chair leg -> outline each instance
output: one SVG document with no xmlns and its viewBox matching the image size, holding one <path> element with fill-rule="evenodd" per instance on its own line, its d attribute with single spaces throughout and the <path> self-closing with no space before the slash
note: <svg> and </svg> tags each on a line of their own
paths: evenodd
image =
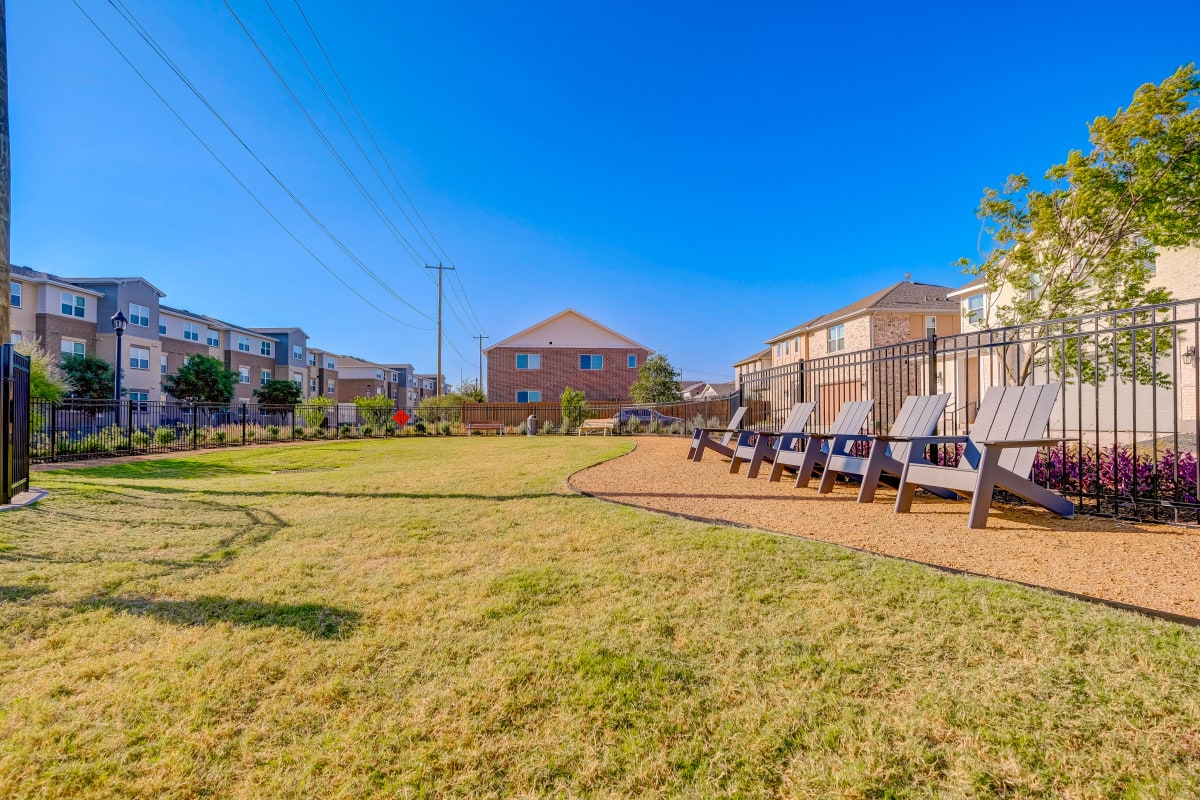
<svg viewBox="0 0 1200 800">
<path fill-rule="evenodd" d="M 906 463 L 901 475 L 900 484 L 894 508 L 894 513 L 906 513 L 910 512 L 917 486 L 908 481 L 909 465 Z"/>
<path fill-rule="evenodd" d="M 825 459 L 825 454 L 821 446 L 814 442 L 810 442 L 810 446 L 805 450 L 801 465 L 798 471 L 795 486 L 797 488 L 807 488 L 813 472 L 818 463 L 824 463 Z"/>
<path fill-rule="evenodd" d="M 743 460 L 737 455 L 737 451 L 735 448 L 735 453 L 730 462 L 730 466 L 728 472 L 731 474 L 737 474 L 740 470 L 740 466 Z"/>
<path fill-rule="evenodd" d="M 756 443 L 754 452 L 750 461 L 750 466 L 747 475 L 748 479 L 757 479 L 761 466 L 765 460 L 770 447 L 766 442 L 764 437 L 759 437 Z"/>
<path fill-rule="evenodd" d="M 882 474 L 883 449 L 877 441 L 872 446 L 865 468 L 857 502 L 867 504 L 872 503 Z"/>
<path fill-rule="evenodd" d="M 823 472 L 821 480 L 818 487 L 818 494 L 828 494 L 833 491 L 836 479 L 836 471 L 829 469 L 828 464 Z"/>
</svg>

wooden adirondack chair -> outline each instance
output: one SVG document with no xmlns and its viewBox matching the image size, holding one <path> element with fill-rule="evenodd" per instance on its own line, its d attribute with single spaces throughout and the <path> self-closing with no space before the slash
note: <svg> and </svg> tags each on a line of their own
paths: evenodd
<svg viewBox="0 0 1200 800">
<path fill-rule="evenodd" d="M 859 434 L 843 434 L 839 439 L 853 442 L 870 441 L 870 453 L 867 457 L 854 456 L 840 451 L 836 442 L 832 448 L 835 453 L 828 457 L 818 491 L 823 495 L 832 492 L 837 474 L 856 475 L 862 480 L 857 502 L 872 503 L 883 472 L 899 478 L 914 446 L 909 437 L 930 436 L 940 422 L 950 395 L 946 394 L 926 396 L 909 395 L 899 411 L 888 435 L 875 436 Z M 953 498 L 952 491 L 930 489 L 945 497 Z M 923 460 L 919 452 L 913 455 L 913 460 Z"/>
<path fill-rule="evenodd" d="M 711 449 L 727 457 L 731 457 L 733 452 L 729 444 L 748 408 L 743 406 L 738 408 L 725 428 L 697 428 L 694 432 L 687 456 L 688 460 L 701 461 L 705 449 Z M 721 435 L 719 441 L 711 437 L 717 434 Z"/>
<path fill-rule="evenodd" d="M 770 476 L 770 481 L 779 481 L 785 467 L 797 468 L 796 487 L 805 488 L 816 466 L 825 464 L 831 452 L 842 452 L 831 448 L 838 434 L 859 434 L 874 404 L 874 400 L 847 401 L 841 406 L 828 434 L 782 434 L 778 435 Z M 795 449 L 797 443 L 803 443 L 804 447 L 802 451 Z M 849 447 L 849 441 L 837 445 L 842 448 Z"/>
<path fill-rule="evenodd" d="M 1063 438 L 1043 438 L 1060 390 L 1059 384 L 989 388 L 983 397 L 969 436 L 912 437 L 909 459 L 904 468 L 895 507 L 897 513 L 908 513 L 917 487 L 946 489 L 971 500 L 967 526 L 971 528 L 985 528 L 994 490 L 997 486 L 1066 518 L 1074 517 L 1074 506 L 1069 500 L 1028 480 L 1038 448 L 1061 443 Z M 922 463 L 914 458 L 927 443 L 963 443 L 965 448 L 957 468 Z"/>
<path fill-rule="evenodd" d="M 761 465 L 764 460 L 771 460 L 774 452 L 772 439 L 780 433 L 798 433 L 803 431 L 812 413 L 816 406 L 816 402 L 796 403 L 779 430 L 740 431 L 731 458 L 729 473 L 734 474 L 738 473 L 743 462 L 750 462 L 747 477 L 752 479 L 757 477 Z"/>
</svg>

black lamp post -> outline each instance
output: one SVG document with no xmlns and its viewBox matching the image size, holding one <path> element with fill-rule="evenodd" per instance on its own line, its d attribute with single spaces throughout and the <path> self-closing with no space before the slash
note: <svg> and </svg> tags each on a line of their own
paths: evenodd
<svg viewBox="0 0 1200 800">
<path fill-rule="evenodd" d="M 119 404 L 121 396 L 122 350 L 122 337 L 128 323 L 127 318 L 119 311 L 110 318 L 116 337 L 116 358 L 114 388 L 116 407 L 119 416 Z"/>
</svg>

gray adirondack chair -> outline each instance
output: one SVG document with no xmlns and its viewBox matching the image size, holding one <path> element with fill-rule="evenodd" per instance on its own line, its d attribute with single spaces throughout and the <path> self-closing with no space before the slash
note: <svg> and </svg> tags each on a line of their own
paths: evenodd
<svg viewBox="0 0 1200 800">
<path fill-rule="evenodd" d="M 874 404 L 874 400 L 847 401 L 841 406 L 828 434 L 782 434 L 778 437 L 770 475 L 770 481 L 778 481 L 786 467 L 794 467 L 797 471 L 795 487 L 806 487 L 816 466 L 825 464 L 831 452 L 843 452 L 833 449 L 834 444 L 844 450 L 851 443 L 837 441 L 838 434 L 855 434 L 860 433 Z M 803 443 L 803 450 L 797 450 L 795 445 Z"/>
<path fill-rule="evenodd" d="M 1074 517 L 1074 506 L 1069 500 L 1028 480 L 1038 448 L 1061 443 L 1063 438 L 1043 438 L 1060 390 L 1059 384 L 1043 385 L 989 388 L 983 397 L 969 436 L 912 437 L 909 459 L 904 468 L 895 507 L 897 513 L 909 513 L 916 488 L 923 487 L 946 489 L 971 500 L 967 526 L 971 528 L 985 528 L 994 489 L 998 487 L 1067 518 Z M 913 458 L 927 443 L 960 442 L 966 446 L 958 466 L 954 468 L 922 463 Z"/>
<path fill-rule="evenodd" d="M 869 456 L 856 456 L 843 452 L 835 445 L 833 454 L 828 457 L 818 491 L 823 495 L 832 492 L 837 474 L 857 476 L 861 481 L 857 502 L 872 503 L 882 475 L 886 473 L 898 478 L 902 473 L 913 445 L 909 437 L 931 436 L 940 421 L 950 396 L 946 394 L 923 396 L 913 395 L 906 398 L 895 419 L 888 435 L 843 434 L 839 439 L 853 442 L 870 441 Z M 930 489 L 947 498 L 955 496 L 950 491 Z M 919 452 L 913 455 L 914 462 L 921 456 Z"/>
<path fill-rule="evenodd" d="M 739 473 L 742 462 L 749 462 L 747 477 L 752 479 L 757 477 L 760 467 L 764 460 L 771 461 L 774 450 L 772 439 L 779 434 L 802 432 L 816 406 L 816 402 L 796 403 L 778 431 L 768 430 L 744 430 L 739 432 L 731 460 L 729 472 L 733 474 Z"/>
<path fill-rule="evenodd" d="M 730 442 L 737 431 L 747 408 L 743 406 L 738 408 L 725 428 L 697 428 L 694 432 L 687 456 L 688 460 L 701 461 L 705 449 L 711 449 L 727 457 L 732 457 L 733 451 Z M 719 434 L 719 440 L 712 437 Z"/>
</svg>

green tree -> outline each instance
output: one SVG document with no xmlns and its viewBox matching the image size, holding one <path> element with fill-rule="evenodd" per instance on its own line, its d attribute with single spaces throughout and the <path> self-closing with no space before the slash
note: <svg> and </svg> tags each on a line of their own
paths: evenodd
<svg viewBox="0 0 1200 800">
<path fill-rule="evenodd" d="M 235 374 L 228 370 L 220 360 L 207 355 L 191 354 L 175 373 L 164 378 L 162 383 L 164 391 L 178 400 L 196 403 L 226 403 L 233 399 L 236 379 Z"/>
<path fill-rule="evenodd" d="M 587 418 L 588 408 L 584 392 L 566 386 L 561 397 L 561 408 L 563 423 L 563 433 L 568 433 L 572 428 L 576 428 Z"/>
<path fill-rule="evenodd" d="M 271 380 L 260 388 L 253 391 L 253 395 L 262 405 L 281 406 L 294 406 L 300 403 L 302 399 L 302 391 L 300 386 L 292 380 Z"/>
<path fill-rule="evenodd" d="M 630 387 L 631 398 L 638 403 L 660 403 L 677 402 L 682 399 L 676 372 L 665 355 L 658 354 L 648 357 L 638 371 L 638 380 Z"/>
<path fill-rule="evenodd" d="M 353 398 L 353 402 L 362 416 L 365 425 L 369 425 L 378 430 L 383 429 L 395 410 L 394 404 L 391 398 L 381 395 L 363 396 Z"/>
<path fill-rule="evenodd" d="M 462 384 L 456 389 L 455 393 L 462 398 L 464 402 L 481 403 L 486 402 L 486 395 L 480 386 L 475 381 L 467 381 Z"/>
<path fill-rule="evenodd" d="M 986 188 L 977 212 L 992 248 L 978 264 L 963 260 L 969 274 L 984 275 L 991 296 L 1010 286 L 1012 296 L 994 310 L 1000 325 L 1031 325 L 1031 339 L 1066 333 L 1068 345 L 1027 345 L 1020 358 L 1009 358 L 1011 378 L 1024 383 L 1037 367 L 1050 363 L 1064 377 L 1077 373 L 1083 382 L 1097 382 L 1113 372 L 1125 379 L 1146 382 L 1170 379 L 1134 353 L 1168 352 L 1172 343 L 1168 329 L 1083 337 L 1077 323 L 1048 326 L 1043 321 L 1165 302 L 1169 292 L 1148 286 L 1157 247 L 1183 246 L 1200 242 L 1200 75 L 1193 64 L 1181 68 L 1161 83 L 1140 86 L 1129 105 L 1109 117 L 1098 117 L 1089 126 L 1090 151 L 1070 151 L 1065 162 L 1047 170 L 1043 187 L 1034 187 L 1024 174 L 1012 175 L 1002 189 Z M 1150 323 L 1156 314 L 1144 312 L 1108 324 Z"/>
<path fill-rule="evenodd" d="M 418 406 L 418 416 L 427 423 L 457 423 L 461 418 L 461 408 L 465 400 L 458 394 L 451 393 L 436 397 L 428 397 L 423 399 Z"/>
<path fill-rule="evenodd" d="M 335 401 L 328 397 L 319 396 L 310 399 L 298 409 L 297 415 L 308 429 L 316 428 L 322 425 L 326 420 L 326 413 L 328 409 L 335 405 Z"/>
<path fill-rule="evenodd" d="M 51 401 L 59 401 L 70 389 L 67 377 L 37 340 L 21 342 L 16 347 L 17 352 L 30 358 L 30 394 L 32 400 Z"/>
<path fill-rule="evenodd" d="M 114 371 L 111 364 L 93 355 L 68 355 L 64 356 L 58 367 L 65 376 L 72 397 L 87 399 L 112 399 L 114 390 Z"/>
</svg>

